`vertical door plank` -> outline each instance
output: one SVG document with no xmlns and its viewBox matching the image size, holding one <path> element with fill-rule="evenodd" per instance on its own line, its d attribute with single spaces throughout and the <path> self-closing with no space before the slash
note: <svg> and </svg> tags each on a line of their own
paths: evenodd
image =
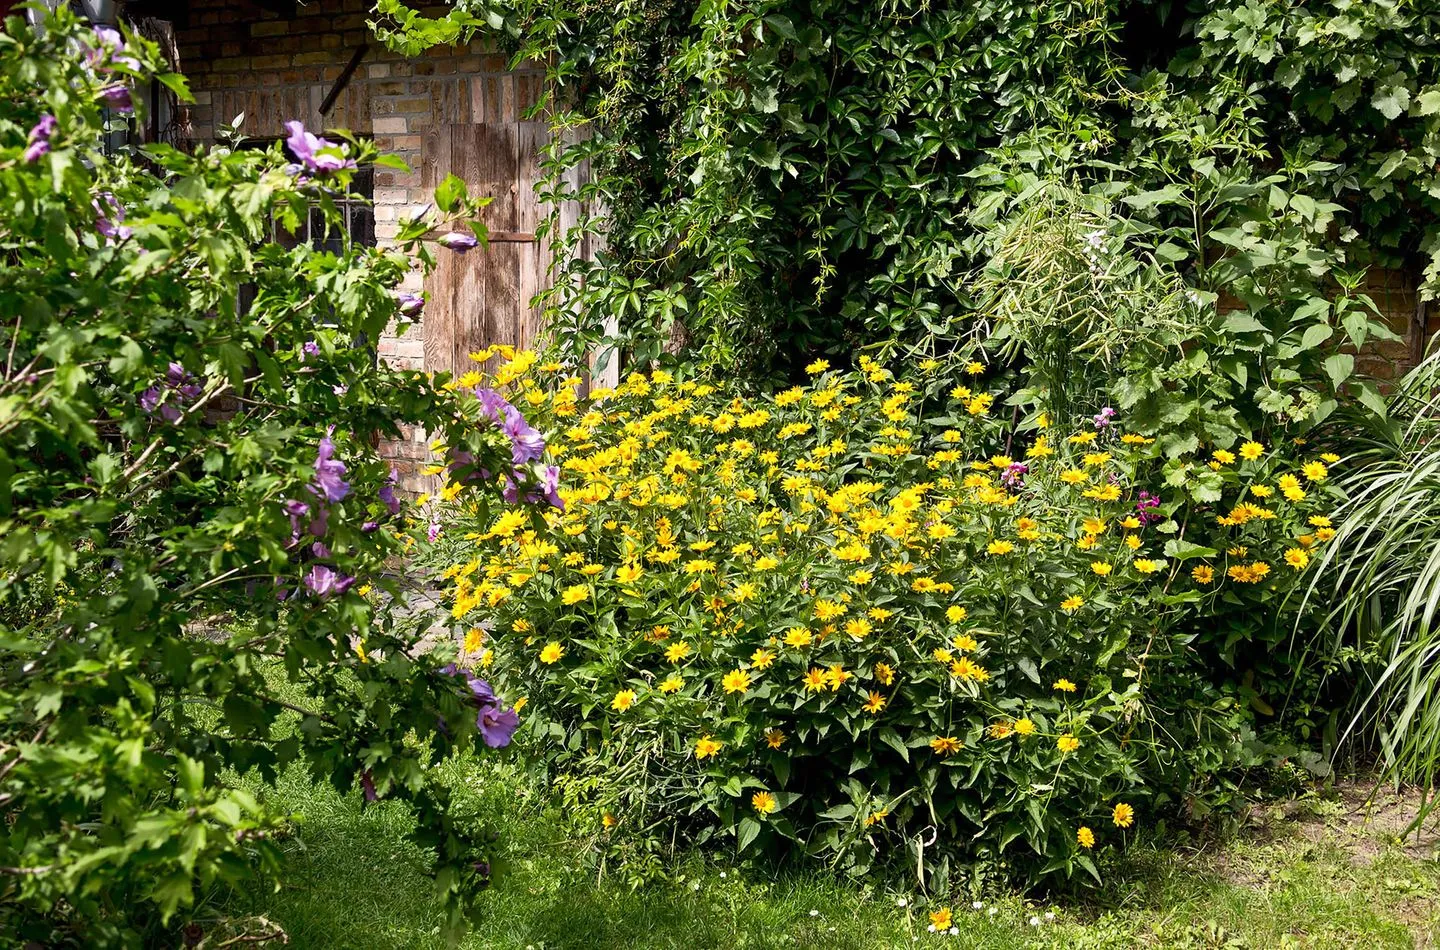
<svg viewBox="0 0 1440 950">
<path fill-rule="evenodd" d="M 461 258 L 450 252 L 438 248 L 436 269 L 426 278 L 425 286 L 430 298 L 423 319 L 425 369 L 431 372 L 454 371 L 456 365 L 453 348 L 457 319 L 455 305 L 455 282 L 464 266 Z M 453 132 L 449 125 L 439 125 L 427 131 L 422 143 L 421 171 L 422 187 L 433 188 L 450 170 Z"/>
<path fill-rule="evenodd" d="M 540 170 L 540 154 L 548 137 L 548 126 L 542 121 L 526 121 L 518 123 L 516 172 L 517 178 L 517 230 L 534 234 L 544 215 L 536 191 Z M 542 288 L 548 285 L 547 276 L 550 240 L 538 240 L 528 244 L 518 244 L 517 325 L 518 346 L 531 346 L 541 332 L 542 308 L 532 303 Z"/>
</svg>

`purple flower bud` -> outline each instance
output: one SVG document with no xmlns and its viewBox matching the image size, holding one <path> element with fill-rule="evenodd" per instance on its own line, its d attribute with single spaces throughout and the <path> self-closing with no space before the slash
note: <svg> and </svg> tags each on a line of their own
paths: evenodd
<svg viewBox="0 0 1440 950">
<path fill-rule="evenodd" d="M 441 533 L 441 524 L 437 522 L 431 522 L 428 527 L 427 534 L 427 538 L 429 542 L 433 542 L 437 540 Z"/>
<path fill-rule="evenodd" d="M 362 533 L 368 534 L 374 532 L 379 529 L 380 525 L 378 521 L 365 521 L 362 526 Z"/>
<path fill-rule="evenodd" d="M 371 771 L 367 769 L 362 772 L 360 776 L 360 781 L 366 801 L 373 802 L 378 800 L 378 796 Z"/>
<path fill-rule="evenodd" d="M 405 292 L 397 292 L 396 296 L 398 312 L 405 317 L 413 319 L 421 315 L 425 302 L 423 296 Z"/>
<path fill-rule="evenodd" d="M 473 234 L 462 232 L 449 232 L 438 239 L 438 243 L 442 246 L 457 253 L 462 254 L 478 246 L 479 241 Z"/>
<path fill-rule="evenodd" d="M 311 340 L 306 342 L 302 345 L 302 362 L 309 356 L 315 356 L 319 354 L 320 349 L 316 341 Z"/>
<path fill-rule="evenodd" d="M 285 500 L 283 506 L 290 519 L 292 528 L 292 540 L 298 540 L 301 532 L 300 523 L 301 518 L 308 516 L 310 509 L 309 505 L 303 502 L 292 500 Z"/>
</svg>

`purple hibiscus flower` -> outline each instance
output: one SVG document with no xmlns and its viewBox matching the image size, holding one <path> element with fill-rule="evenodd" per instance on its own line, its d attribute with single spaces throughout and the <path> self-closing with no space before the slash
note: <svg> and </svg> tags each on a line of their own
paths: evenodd
<svg viewBox="0 0 1440 950">
<path fill-rule="evenodd" d="M 438 239 L 438 243 L 442 246 L 457 253 L 462 254 L 478 246 L 479 241 L 473 234 L 464 232 L 449 232 Z"/>
<path fill-rule="evenodd" d="M 129 88 L 124 85 L 113 85 L 105 88 L 101 91 L 100 96 L 105 105 L 117 112 L 126 113 L 133 111 L 133 104 Z"/>
<path fill-rule="evenodd" d="M 401 504 L 395 496 L 394 487 L 398 480 L 398 472 L 392 467 L 387 482 L 378 491 L 379 500 L 386 505 L 387 509 L 392 516 L 400 514 Z"/>
<path fill-rule="evenodd" d="M 468 701 L 477 708 L 476 725 L 485 744 L 493 749 L 507 746 L 519 724 L 519 717 L 516 711 L 503 705 L 487 682 L 450 664 L 442 669 L 443 674 L 452 676 L 464 673 L 468 693 Z"/>
<path fill-rule="evenodd" d="M 150 387 L 142 393 L 139 402 L 142 409 L 148 414 L 153 415 L 157 412 L 166 421 L 172 423 L 176 422 L 182 417 L 181 409 L 168 397 L 171 392 L 176 393 L 180 399 L 191 404 L 202 395 L 202 388 L 180 363 L 172 361 L 168 366 L 165 378 Z"/>
<path fill-rule="evenodd" d="M 285 141 L 290 151 L 310 172 L 322 175 L 342 169 L 356 167 L 354 160 L 346 157 L 347 148 L 344 144 L 332 142 L 306 131 L 300 121 L 292 120 L 284 123 L 285 128 L 291 133 Z"/>
<path fill-rule="evenodd" d="M 564 510 L 565 504 L 559 493 L 559 485 L 560 469 L 556 466 L 547 466 L 540 470 L 538 484 L 527 485 L 523 500 L 528 504 L 538 504 L 542 499 L 558 509 Z M 519 504 L 522 499 L 521 484 L 533 471 L 527 472 L 517 468 L 512 474 L 506 477 L 502 492 L 503 497 L 509 504 Z"/>
<path fill-rule="evenodd" d="M 543 436 L 528 424 L 521 414 L 512 408 L 512 412 L 501 426 L 502 432 L 510 439 L 512 448 L 512 461 L 517 466 L 538 460 L 543 456 L 546 446 Z"/>
<path fill-rule="evenodd" d="M 320 349 L 316 341 L 311 340 L 305 342 L 302 346 L 302 352 L 301 356 L 302 362 L 308 357 L 320 354 Z"/>
<path fill-rule="evenodd" d="M 338 594 L 342 594 L 355 583 L 355 578 L 343 575 L 331 568 L 324 565 L 315 565 L 304 579 L 305 585 L 318 596 L 325 597 Z"/>
<path fill-rule="evenodd" d="M 126 44 L 121 34 L 111 27 L 101 25 L 94 27 L 93 33 L 98 46 L 89 48 L 86 59 L 87 65 L 100 71 L 109 71 L 118 66 L 137 71 L 141 69 L 139 61 L 126 52 Z"/>
<path fill-rule="evenodd" d="M 345 464 L 334 458 L 335 448 L 332 437 L 334 429 L 332 425 L 319 443 L 315 465 L 316 476 L 315 485 L 311 490 L 329 502 L 337 502 L 343 500 L 350 491 L 350 484 L 342 479 L 347 469 Z"/>
<path fill-rule="evenodd" d="M 560 470 L 558 466 L 551 465 L 544 468 L 541 473 L 540 488 L 546 501 L 554 507 L 563 511 L 566 504 L 559 494 Z"/>
<path fill-rule="evenodd" d="M 52 115 L 46 114 L 30 129 L 27 147 L 22 156 L 22 160 L 28 163 L 36 161 L 51 150 L 50 139 L 57 127 L 57 119 Z"/>
<path fill-rule="evenodd" d="M 124 225 L 125 210 L 110 192 L 102 192 L 91 202 L 96 215 L 95 229 L 111 243 L 128 239 L 133 233 L 131 228 Z M 105 206 L 100 203 L 103 198 Z"/>
<path fill-rule="evenodd" d="M 477 388 L 475 392 L 476 397 L 480 403 L 482 413 L 496 425 L 501 425 L 511 412 L 518 412 L 501 394 L 494 390 Z"/>
</svg>

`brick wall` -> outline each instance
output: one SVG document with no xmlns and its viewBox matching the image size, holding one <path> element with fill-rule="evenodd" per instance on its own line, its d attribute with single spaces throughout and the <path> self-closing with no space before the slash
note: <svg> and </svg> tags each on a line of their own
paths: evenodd
<svg viewBox="0 0 1440 950">
<path fill-rule="evenodd" d="M 187 74 L 196 101 L 190 110 L 190 138 L 197 143 L 212 143 L 218 127 L 244 112 L 241 133 L 258 137 L 284 135 L 283 122 L 299 118 L 309 130 L 343 128 L 372 137 L 381 149 L 404 158 L 413 171 L 376 170 L 374 195 L 377 243 L 383 245 L 394 238 L 399 220 L 430 205 L 433 182 L 421 184 L 426 141 L 445 123 L 512 123 L 537 100 L 544 72 L 538 67 L 507 71 L 505 58 L 481 40 L 466 46 L 438 48 L 408 60 L 376 43 L 366 27 L 370 0 L 318 0 L 301 7 L 289 18 L 245 0 L 194 0 L 176 27 L 181 69 Z M 434 482 L 420 473 L 429 460 L 427 432 L 415 427 L 401 441 L 385 445 L 408 491 L 430 491 Z M 424 319 L 407 327 L 392 326 L 377 344 L 381 357 L 406 368 L 426 369 L 426 360 Z M 327 115 L 320 114 L 320 107 L 361 45 L 369 47 Z M 423 282 L 417 270 L 401 288 L 419 293 Z"/>
<path fill-rule="evenodd" d="M 1395 341 L 1379 341 L 1368 344 L 1356 357 L 1357 370 L 1383 381 L 1396 379 L 1415 366 L 1424 356 L 1428 345 L 1440 331 L 1440 307 L 1419 300 L 1416 288 L 1417 275 L 1397 270 L 1385 270 L 1377 268 L 1368 272 L 1364 285 L 1359 289 L 1371 297 L 1389 328 L 1402 339 Z"/>
</svg>

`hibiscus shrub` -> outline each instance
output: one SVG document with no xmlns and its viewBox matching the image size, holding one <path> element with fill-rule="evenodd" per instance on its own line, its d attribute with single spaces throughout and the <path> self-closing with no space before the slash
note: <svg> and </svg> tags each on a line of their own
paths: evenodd
<svg viewBox="0 0 1440 950">
<path fill-rule="evenodd" d="M 861 873 L 888 856 L 941 875 L 955 854 L 1006 861 L 1029 874 L 1098 872 L 1092 850 L 1114 845 L 1245 752 L 1237 735 L 1248 714 L 1234 695 L 1208 685 L 1217 657 L 1194 643 L 1228 616 L 1282 616 L 1285 597 L 1329 535 L 1325 463 L 1251 441 L 1232 450 L 1168 457 L 1108 409 L 1074 430 L 998 411 L 1004 394 L 987 390 L 983 365 L 928 361 L 900 381 L 869 359 L 844 375 L 816 362 L 811 384 L 757 397 L 725 384 L 657 371 L 585 397 L 526 355 L 500 372 L 561 460 L 564 510 L 546 514 L 547 530 L 483 497 L 442 507 L 443 531 L 434 549 L 450 581 L 454 622 L 473 628 L 469 661 L 525 702 L 520 734 L 524 748 L 573 780 L 605 827 L 674 842 L 728 836 L 738 848 L 799 849 Z"/>
<path fill-rule="evenodd" d="M 190 155 L 165 146 L 107 152 L 104 105 L 122 122 L 130 85 L 163 67 L 154 44 L 110 30 L 89 30 L 62 5 L 39 32 L 13 16 L 0 36 L 0 483 L 0 943 L 56 946 L 189 945 L 209 934 L 185 914 L 198 895 L 278 863 L 274 834 L 290 829 L 290 816 L 246 790 L 299 762 L 341 790 L 411 802 L 444 906 L 457 923 L 486 879 L 481 829 L 455 812 L 431 765 L 438 757 L 485 743 L 505 745 L 516 718 L 483 681 L 443 668 L 449 656 L 420 656 L 385 567 L 403 548 L 404 508 L 374 439 L 419 421 L 453 445 L 457 480 L 477 468 L 504 469 L 525 494 L 540 490 L 534 466 L 516 465 L 510 437 L 483 421 L 479 403 L 378 362 L 368 346 L 402 310 L 414 314 L 423 302 L 394 290 L 425 250 L 426 222 L 403 223 L 397 249 L 285 247 L 270 240 L 273 226 L 292 231 L 316 211 L 338 229 L 334 200 L 360 164 L 384 161 L 368 143 L 327 141 L 292 124 L 289 153 L 220 147 Z M 444 211 L 471 214 L 475 205 L 450 185 Z M 183 79 L 159 77 L 183 95 Z"/>
</svg>

